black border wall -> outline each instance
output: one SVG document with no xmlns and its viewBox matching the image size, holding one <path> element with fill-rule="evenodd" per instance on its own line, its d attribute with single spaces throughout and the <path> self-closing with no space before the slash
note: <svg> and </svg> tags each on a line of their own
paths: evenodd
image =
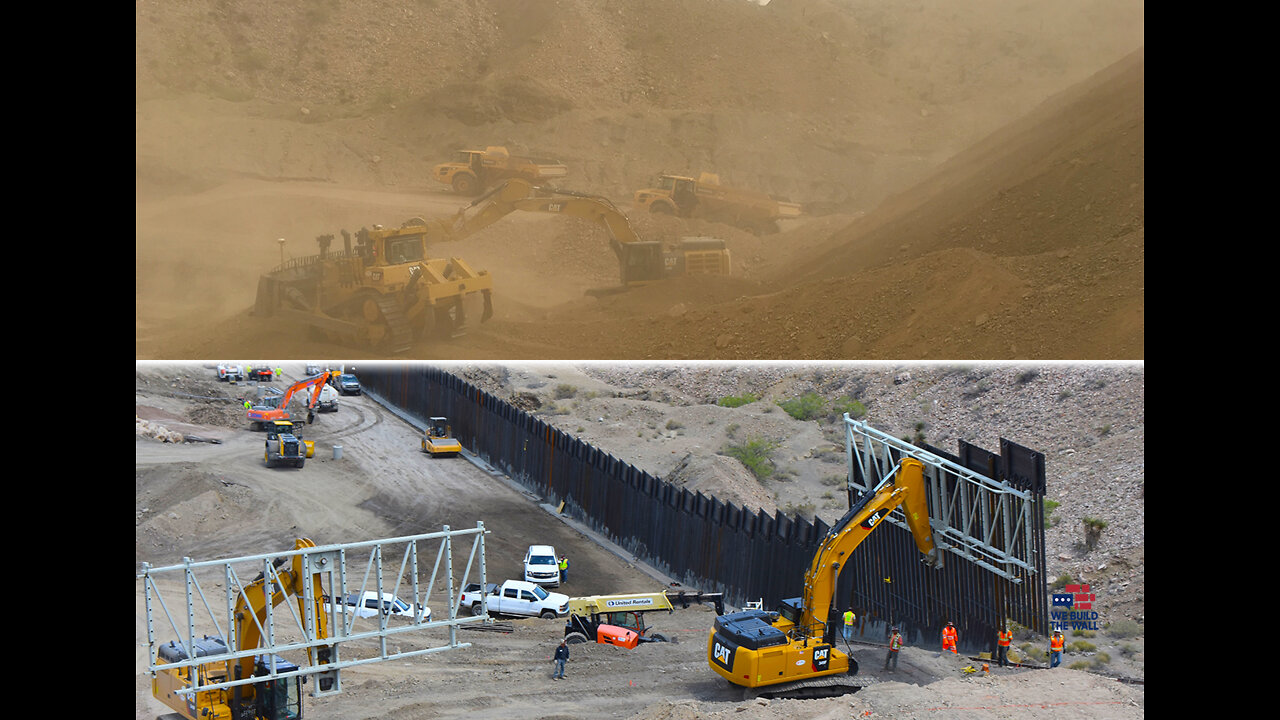
<svg viewBox="0 0 1280 720">
<path fill-rule="evenodd" d="M 698 590 L 725 593 L 728 604 L 740 606 L 754 599 L 774 608 L 781 599 L 800 596 L 803 575 L 829 526 L 821 520 L 774 514 L 732 504 L 672 485 L 556 428 L 440 368 L 423 365 L 381 366 L 360 369 L 362 385 L 420 422 L 433 415 L 449 416 L 454 434 L 467 449 L 551 504 L 564 503 L 567 514 L 681 583 Z M 940 646 L 940 630 L 949 620 L 958 627 L 962 650 L 994 649 L 995 632 L 1007 619 L 1042 633 L 1049 632 L 1045 570 L 1043 497 L 1046 479 L 1043 455 L 1002 439 L 999 456 L 963 442 L 957 454 L 926 448 L 985 475 L 1036 493 L 1032 548 L 1023 548 L 1035 561 L 1036 572 L 1015 583 L 949 554 L 942 571 L 924 566 L 908 530 L 888 523 L 864 542 L 842 571 L 832 613 L 853 607 L 868 631 L 878 636 L 890 624 L 898 625 L 914 643 Z"/>
</svg>

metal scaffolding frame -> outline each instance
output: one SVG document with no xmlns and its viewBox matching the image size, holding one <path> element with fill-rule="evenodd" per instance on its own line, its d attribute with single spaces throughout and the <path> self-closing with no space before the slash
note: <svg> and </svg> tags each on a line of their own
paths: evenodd
<svg viewBox="0 0 1280 720">
<path fill-rule="evenodd" d="M 458 617 L 459 598 L 477 564 L 480 586 L 486 583 L 483 522 L 472 528 L 456 531 L 445 525 L 440 532 L 371 541 L 321 546 L 228 559 L 197 562 L 185 557 L 181 564 L 163 567 L 142 563 L 136 578 L 144 582 L 150 672 L 153 678 L 161 670 L 191 667 L 192 686 L 179 692 L 186 694 L 303 675 L 317 677 L 310 694 L 317 697 L 341 693 L 340 670 L 355 666 L 469 647 L 470 643 L 458 642 L 458 627 L 492 621 L 488 615 Z M 265 621 L 255 621 L 261 640 L 257 647 L 237 651 L 235 612 L 239 601 L 249 602 L 246 587 L 264 578 L 278 591 L 282 586 L 279 568 L 288 568 L 300 555 L 303 579 L 302 614 L 291 602 L 299 599 L 288 595 L 279 605 L 289 609 L 284 614 L 269 601 L 264 603 Z M 412 593 L 413 618 L 392 618 L 388 612 L 378 612 L 376 618 L 357 626 L 357 612 L 341 599 L 366 591 L 405 599 Z M 264 655 L 268 658 L 269 675 L 200 685 L 194 667 Z M 184 649 L 197 648 L 201 638 L 212 635 L 225 640 L 226 654 L 201 655 L 191 650 L 183 661 L 158 663 L 157 650 L 168 642 L 159 639 L 156 614 L 158 610 Z M 388 645 L 391 637 L 436 628 L 448 629 L 446 643 L 412 651 Z M 328 595 L 320 600 L 325 610 L 329 637 L 319 637 L 312 580 L 318 576 Z M 473 535 L 461 580 L 454 582 L 453 541 Z M 371 657 L 343 657 L 343 643 L 376 638 L 377 654 Z M 448 611 L 441 617 L 425 615 L 438 579 L 444 586 Z M 304 652 L 306 657 L 295 670 L 277 669 L 277 658 Z M 423 581 L 420 558 L 438 541 L 429 577 Z M 165 598 L 179 582 L 183 599 L 177 608 Z M 331 648 L 328 663 L 313 662 L 321 648 Z M 350 582 L 359 575 L 359 587 L 353 589 Z"/>
<path fill-rule="evenodd" d="M 901 457 L 911 457 L 923 462 L 928 490 L 930 520 L 936 541 L 941 548 L 1014 583 L 1036 572 L 1034 550 L 1039 544 L 1035 537 L 1034 509 L 1035 493 L 1017 488 L 1005 481 L 991 479 L 936 454 L 854 420 L 846 414 L 844 418 L 848 456 L 848 485 L 851 499 L 875 486 L 895 470 Z M 887 518 L 900 527 L 906 527 L 905 517 L 897 510 Z"/>
</svg>

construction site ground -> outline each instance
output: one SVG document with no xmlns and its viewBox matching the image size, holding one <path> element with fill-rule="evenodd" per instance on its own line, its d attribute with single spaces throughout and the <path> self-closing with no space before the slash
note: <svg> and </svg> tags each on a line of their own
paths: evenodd
<svg viewBox="0 0 1280 720">
<path fill-rule="evenodd" d="M 792 421 L 773 401 L 812 388 L 826 393 L 859 385 L 871 421 L 889 432 L 907 431 L 893 413 L 907 404 L 893 393 L 911 393 L 932 442 L 946 443 L 959 433 L 988 448 L 994 433 L 1046 451 L 1061 523 L 1049 532 L 1051 572 L 1094 583 L 1103 619 L 1137 624 L 1137 637 L 1091 637 L 1095 650 L 1068 653 L 1063 668 L 980 670 L 981 662 L 909 645 L 896 672 L 883 672 L 883 638 L 863 636 L 853 649 L 868 687 L 854 695 L 822 700 L 752 700 L 708 670 L 705 643 L 714 612 L 702 607 L 650 616 L 650 622 L 677 642 L 648 644 L 631 651 L 600 645 L 574 645 L 565 680 L 551 680 L 551 654 L 563 631 L 562 621 L 509 620 L 510 633 L 460 631 L 469 648 L 344 670 L 341 695 L 305 701 L 311 718 L 499 717 L 664 719 L 849 717 L 1018 719 L 1071 717 L 1112 719 L 1144 717 L 1145 697 L 1142 683 L 1143 671 L 1142 373 L 1140 367 L 885 368 L 759 367 L 720 372 L 690 366 L 646 367 L 529 364 L 456 368 L 456 372 L 511 400 L 537 406 L 544 417 L 649 470 L 667 475 L 685 454 L 716 459 L 706 464 L 685 461 L 685 483 L 718 483 L 718 494 L 767 499 L 776 506 L 812 504 L 820 516 L 841 512 L 817 494 L 831 490 L 817 466 L 836 467 L 823 458 L 837 444 L 823 421 Z M 536 498 L 465 458 L 431 459 L 419 452 L 420 431 L 368 396 L 343 397 L 340 412 L 324 415 L 303 434 L 316 442 L 316 456 L 302 469 L 267 469 L 262 462 L 262 435 L 249 430 L 239 401 L 254 385 L 218 383 L 211 363 L 140 364 L 136 370 L 135 561 L 158 565 L 287 549 L 302 535 L 326 545 L 486 524 L 489 581 L 519 577 L 521 556 L 528 544 L 549 543 L 572 559 L 565 593 L 579 595 L 658 589 L 663 579 L 540 506 Z M 774 433 L 780 441 L 810 448 L 778 457 L 788 479 L 761 483 L 721 453 L 728 434 L 744 431 Z M 150 694 L 142 591 L 135 592 L 135 717 L 142 720 L 166 711 Z M 1078 518 L 1091 513 L 1109 518 L 1112 528 L 1091 551 L 1080 546 Z M 725 394 L 725 384 L 760 392 L 768 400 L 736 409 L 706 402 Z M 1014 646 L 1043 647 L 1043 638 L 1018 636 Z M 286 379 L 302 377 L 302 363 L 284 363 Z M 196 441 L 162 442 L 173 432 Z M 398 636 L 405 647 L 429 640 Z"/>
</svg>

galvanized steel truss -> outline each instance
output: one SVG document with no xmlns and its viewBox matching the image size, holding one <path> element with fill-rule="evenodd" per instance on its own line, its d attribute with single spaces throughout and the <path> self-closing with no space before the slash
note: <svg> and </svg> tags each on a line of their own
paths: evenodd
<svg viewBox="0 0 1280 720">
<path fill-rule="evenodd" d="M 844 415 L 849 468 L 848 483 L 851 494 L 861 494 L 876 486 L 895 470 L 901 457 L 912 457 L 924 463 L 928 488 L 930 521 L 936 542 L 945 550 L 1014 583 L 1019 583 L 1036 572 L 1035 553 L 1039 545 L 1034 525 L 1036 494 L 1017 488 L 1005 481 L 994 480 L 929 451 L 851 419 Z M 906 528 L 905 518 L 899 509 L 887 518 L 894 524 Z"/>
<path fill-rule="evenodd" d="M 320 682 L 312 683 L 313 697 L 341 693 L 340 669 L 470 646 L 458 640 L 458 627 L 491 621 L 487 615 L 458 617 L 460 596 L 475 568 L 482 588 L 486 582 L 483 522 L 473 528 L 455 531 L 445 525 L 441 532 L 372 541 L 315 547 L 222 560 L 195 562 L 186 557 L 181 564 L 157 568 L 143 562 L 137 577 L 144 583 L 150 671 L 153 677 L 158 670 L 202 665 L 262 655 L 271 658 L 268 679 L 304 675 L 333 679 L 323 691 Z M 264 620 L 255 626 L 262 640 L 257 647 L 237 651 L 235 612 L 238 601 L 248 601 L 246 588 L 261 577 L 280 589 L 280 568 L 290 567 L 296 556 L 301 556 L 303 597 L 301 616 L 294 597 L 288 597 L 276 607 L 264 602 Z M 329 597 L 336 600 L 369 592 L 403 598 L 416 609 L 412 618 L 394 618 L 382 611 L 358 626 L 356 610 L 344 602 L 320 602 L 325 609 L 329 636 L 319 637 L 312 581 L 318 575 Z M 162 613 L 173 636 L 189 650 L 206 634 L 226 639 L 227 654 L 188 657 L 185 661 L 160 664 L 156 660 L 164 622 L 157 629 L 156 612 Z M 388 644 L 389 639 L 402 634 L 434 628 L 448 630 L 444 644 L 409 651 Z M 461 580 L 454 581 L 454 541 L 470 537 L 471 543 Z M 438 579 L 444 585 L 446 614 L 427 618 L 421 608 L 428 608 Z M 263 676 L 191 686 L 184 693 L 262 682 Z M 377 649 L 371 656 L 365 644 L 344 658 L 342 644 L 376 638 Z M 298 654 L 296 671 L 277 670 L 274 656 L 285 658 Z M 423 579 L 425 568 L 418 559 L 438 543 L 429 576 Z M 318 665 L 309 660 L 319 648 L 332 648 L 330 662 Z M 180 607 L 166 600 L 177 592 L 183 594 Z M 358 588 L 349 584 L 357 575 L 361 579 Z"/>
</svg>

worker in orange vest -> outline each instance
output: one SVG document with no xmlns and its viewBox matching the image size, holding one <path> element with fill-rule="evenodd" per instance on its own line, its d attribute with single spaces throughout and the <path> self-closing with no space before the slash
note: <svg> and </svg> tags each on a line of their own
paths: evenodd
<svg viewBox="0 0 1280 720">
<path fill-rule="evenodd" d="M 1055 668 L 1060 665 L 1065 644 L 1065 640 L 1060 629 L 1055 629 L 1050 640 L 1050 652 L 1051 656 L 1050 667 Z"/>
<path fill-rule="evenodd" d="M 949 651 L 958 655 L 957 645 L 957 632 L 952 622 L 948 622 L 942 633 L 942 647 L 944 651 Z"/>
<path fill-rule="evenodd" d="M 889 671 L 891 662 L 895 672 L 898 666 L 898 658 L 903 642 L 899 629 L 896 626 L 892 628 L 888 652 L 886 657 L 884 670 Z"/>
<path fill-rule="evenodd" d="M 1008 653 L 1013 635 L 1006 624 L 1006 627 L 997 633 L 997 656 L 999 667 L 1006 667 L 1008 663 Z"/>
</svg>

